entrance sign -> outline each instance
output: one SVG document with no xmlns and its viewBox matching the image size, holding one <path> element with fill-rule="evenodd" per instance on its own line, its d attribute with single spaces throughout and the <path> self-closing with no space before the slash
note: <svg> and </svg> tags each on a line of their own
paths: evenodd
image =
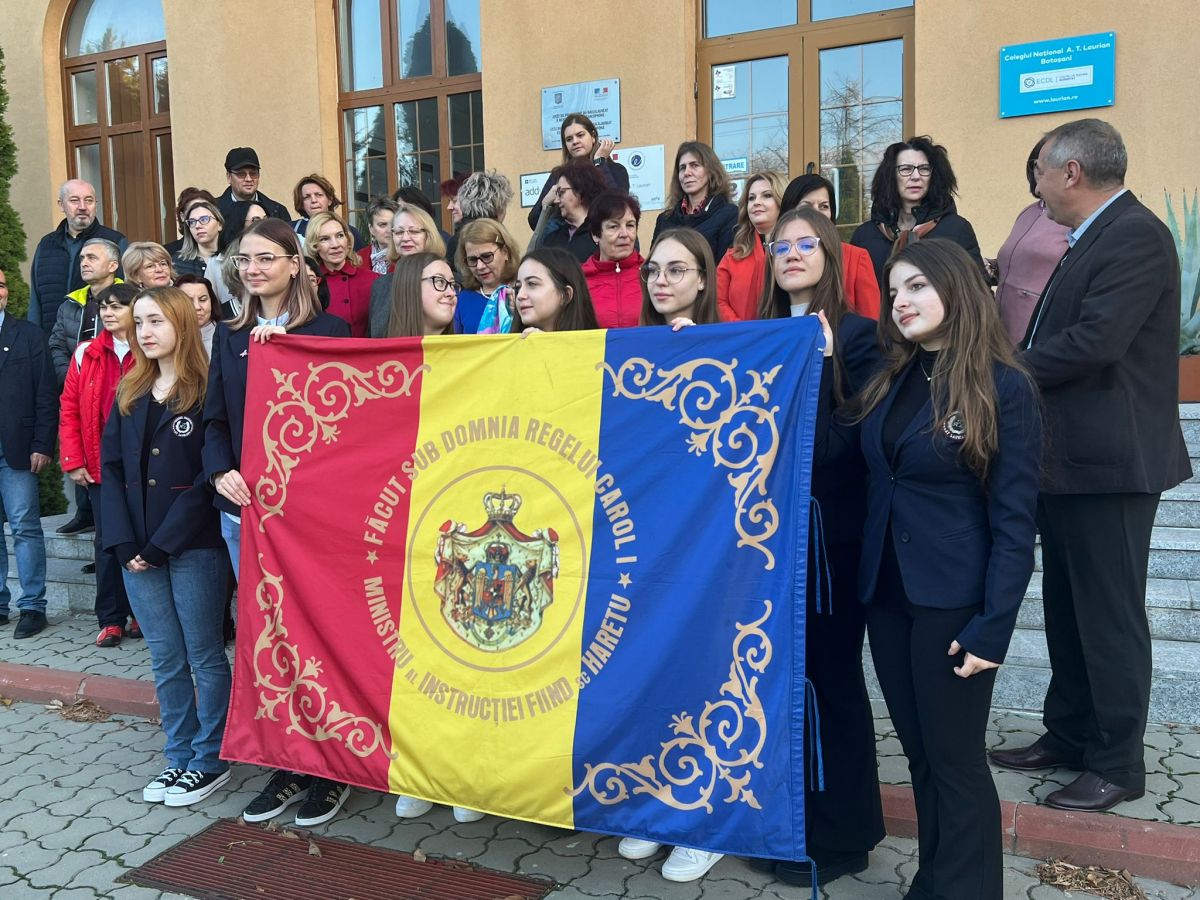
<svg viewBox="0 0 1200 900">
<path fill-rule="evenodd" d="M 610 138 L 617 143 L 621 141 L 620 96 L 619 80 L 615 78 L 543 88 L 541 92 L 541 124 L 544 150 L 561 149 L 560 129 L 563 118 L 572 113 L 582 113 L 592 120 L 600 136 Z"/>
<path fill-rule="evenodd" d="M 1113 105 L 1115 97 L 1115 31 L 1004 47 L 999 52 L 1000 117 L 1005 118 L 1108 106 Z"/>
</svg>

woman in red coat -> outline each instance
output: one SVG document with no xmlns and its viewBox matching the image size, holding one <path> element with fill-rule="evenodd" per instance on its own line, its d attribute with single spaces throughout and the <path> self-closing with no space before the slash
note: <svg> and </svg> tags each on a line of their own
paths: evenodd
<svg viewBox="0 0 1200 900">
<path fill-rule="evenodd" d="M 764 242 L 779 218 L 784 190 L 784 176 L 774 171 L 765 170 L 751 175 L 746 181 L 738 205 L 737 227 L 732 245 L 717 265 L 717 298 L 721 321 L 742 321 L 755 319 L 763 289 L 766 262 Z"/>
<path fill-rule="evenodd" d="M 70 362 L 61 399 L 59 435 L 61 469 L 76 484 L 87 489 L 95 516 L 95 552 L 96 589 L 95 610 L 100 630 L 95 642 L 99 647 L 116 647 L 125 636 L 141 638 L 141 631 L 131 613 L 118 560 L 111 552 L 102 549 L 103 522 L 100 514 L 101 438 L 113 405 L 119 380 L 133 367 L 134 359 L 129 343 L 133 333 L 132 302 L 139 290 L 132 284 L 116 284 L 98 295 L 99 319 L 103 326 L 93 340 L 80 342 Z"/>
<path fill-rule="evenodd" d="M 371 288 L 378 275 L 370 266 L 362 265 L 360 257 L 352 251 L 351 229 L 336 213 L 322 212 L 310 218 L 304 237 L 305 254 L 320 264 L 323 281 L 329 288 L 330 300 L 328 312 L 344 320 L 349 324 L 352 337 L 367 337 Z"/>
<path fill-rule="evenodd" d="M 870 254 L 866 250 L 842 241 L 841 246 L 844 294 L 851 310 L 859 315 L 878 320 L 881 295 Z M 836 223 L 837 219 L 836 196 L 832 183 L 821 175 L 809 174 L 792 179 L 784 193 L 780 213 L 785 213 L 800 206 L 809 205 Z"/>
</svg>

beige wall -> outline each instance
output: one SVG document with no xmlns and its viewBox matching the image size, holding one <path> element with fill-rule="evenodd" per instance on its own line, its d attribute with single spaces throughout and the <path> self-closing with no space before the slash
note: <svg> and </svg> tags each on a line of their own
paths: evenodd
<svg viewBox="0 0 1200 900">
<path fill-rule="evenodd" d="M 486 165 L 508 175 L 519 195 L 519 175 L 549 170 L 561 161 L 561 152 L 541 150 L 541 87 L 615 77 L 620 78 L 622 146 L 666 145 L 666 166 L 670 168 L 677 144 L 696 135 L 696 107 L 692 92 L 695 64 L 696 0 L 630 0 L 608 9 L 585 4 L 570 7 L 570 15 L 563 16 L 564 7 L 539 0 L 481 0 L 483 47 L 483 86 Z M 526 220 L 528 209 L 520 209 L 518 196 L 509 209 L 506 224 L 523 246 L 531 235 Z M 640 233 L 642 246 L 648 249 L 657 211 L 645 212 Z"/>
<path fill-rule="evenodd" d="M 1129 152 L 1128 186 L 1157 214 L 1164 214 L 1163 187 L 1175 192 L 1200 185 L 1200 82 L 1195 71 L 1200 54 L 1200 28 L 1195 27 L 1196 0 L 1160 0 L 1148 14 L 1147 4 L 1100 0 L 1076 0 L 1065 17 L 1063 4 L 1025 0 L 1019 4 L 977 3 L 964 0 L 916 0 L 916 128 L 947 146 L 960 184 L 960 211 L 976 226 L 984 256 L 994 256 L 1008 233 L 1017 212 L 1031 201 L 1022 170 L 1028 151 L 1044 132 L 1071 119 L 1093 116 L 1110 121 L 1121 131 Z M 1000 120 L 998 116 L 998 51 L 1001 46 L 1106 31 L 1116 31 L 1116 99 L 1113 107 Z"/>
</svg>

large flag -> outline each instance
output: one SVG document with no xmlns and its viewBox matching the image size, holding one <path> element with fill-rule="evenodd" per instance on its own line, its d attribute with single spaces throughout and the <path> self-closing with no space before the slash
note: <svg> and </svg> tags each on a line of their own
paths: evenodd
<svg viewBox="0 0 1200 900">
<path fill-rule="evenodd" d="M 235 686 L 224 748 L 225 758 L 316 774 L 361 786 L 563 827 L 639 837 L 727 853 L 785 858 L 804 857 L 805 748 L 804 605 L 813 432 L 821 366 L 819 324 L 808 318 L 777 322 L 545 334 L 362 341 L 285 336 L 251 349 L 242 470 L 255 498 L 243 516 Z"/>
</svg>

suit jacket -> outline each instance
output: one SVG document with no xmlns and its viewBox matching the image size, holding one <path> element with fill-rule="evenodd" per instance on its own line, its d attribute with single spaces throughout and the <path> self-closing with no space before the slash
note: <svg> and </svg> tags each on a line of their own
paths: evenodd
<svg viewBox="0 0 1200 900">
<path fill-rule="evenodd" d="M 1002 663 L 1034 565 L 1035 515 L 1042 436 L 1036 391 L 1024 375 L 996 364 L 995 381 L 998 416 L 998 450 L 991 463 L 985 483 L 958 459 L 958 444 L 940 428 L 930 434 L 932 406 L 928 401 L 903 431 L 890 460 L 883 449 L 883 426 L 903 376 L 898 377 L 886 398 L 862 421 L 861 447 L 868 467 L 867 511 L 859 581 L 862 602 L 873 602 L 889 528 L 908 600 L 915 605 L 946 609 L 980 605 L 981 610 L 956 637 L 960 645 L 981 658 Z"/>
<path fill-rule="evenodd" d="M 209 479 L 218 474 L 239 468 L 244 424 L 248 358 L 252 328 L 246 327 L 233 331 L 222 321 L 214 334 L 203 420 L 205 437 L 203 451 L 205 476 Z M 344 320 L 323 312 L 306 324 L 293 329 L 290 333 L 314 336 L 349 337 L 349 326 Z M 241 510 L 218 493 L 215 501 L 218 508 L 235 515 Z"/>
<path fill-rule="evenodd" d="M 35 452 L 53 457 L 58 425 L 57 380 L 52 366 L 44 332 L 32 322 L 16 318 L 10 311 L 5 314 L 0 331 L 0 455 L 13 470 L 30 471 L 30 455 Z"/>
<path fill-rule="evenodd" d="M 150 397 L 148 393 L 136 401 L 129 415 L 122 415 L 115 402 L 102 438 L 101 517 L 105 550 L 123 544 L 134 544 L 140 549 L 152 544 L 174 558 L 191 549 L 223 547 L 218 520 L 212 501 L 214 492 L 204 475 L 202 460 L 203 430 L 199 406 L 180 414 L 165 410 L 153 434 L 145 473 L 141 467 Z"/>
<path fill-rule="evenodd" d="M 1180 326 L 1180 268 L 1170 231 L 1130 193 L 1125 193 L 1104 210 L 1063 258 L 1035 307 L 1023 345 L 1023 360 L 1042 390 L 1047 436 L 1042 490 L 1055 494 L 1134 492 L 1159 493 L 1190 477 L 1191 469 L 1178 418 L 1178 353 Z"/>
</svg>

